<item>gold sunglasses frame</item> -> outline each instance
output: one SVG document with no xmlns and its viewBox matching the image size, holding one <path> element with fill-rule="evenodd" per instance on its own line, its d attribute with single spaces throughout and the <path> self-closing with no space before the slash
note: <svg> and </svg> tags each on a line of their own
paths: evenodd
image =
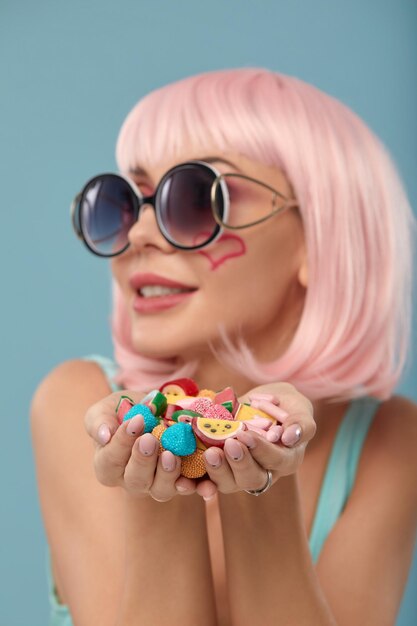
<svg viewBox="0 0 417 626">
<path fill-rule="evenodd" d="M 299 206 L 295 198 L 288 198 L 269 185 L 252 177 L 243 174 L 235 173 L 224 173 L 217 176 L 213 183 L 211 190 L 211 201 L 213 216 L 217 224 L 226 229 L 233 230 L 239 230 L 262 223 L 285 210 L 291 208 L 295 208 Z M 226 178 L 232 178 L 232 177 L 246 180 L 255 183 L 268 190 L 273 194 L 272 201 L 272 205 L 276 207 L 267 215 L 252 222 L 243 225 L 235 226 L 229 225 L 222 220 L 216 207 L 216 198 L 217 190 L 222 181 L 227 185 Z M 277 197 L 284 201 L 284 205 L 279 207 L 276 206 Z"/>
</svg>

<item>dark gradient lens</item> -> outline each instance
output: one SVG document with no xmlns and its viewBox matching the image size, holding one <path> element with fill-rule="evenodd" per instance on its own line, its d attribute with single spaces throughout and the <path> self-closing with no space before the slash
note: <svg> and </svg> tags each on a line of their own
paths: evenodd
<svg viewBox="0 0 417 626">
<path fill-rule="evenodd" d="M 184 248 L 191 248 L 199 246 L 214 239 L 220 228 L 214 219 L 211 207 L 211 188 L 216 177 L 215 173 L 206 165 L 194 163 L 189 163 L 175 168 L 166 174 L 158 187 L 156 199 L 156 208 L 159 221 L 166 237 L 172 242 Z M 223 211 L 223 200 L 220 187 L 218 200 L 219 212 Z"/>
<path fill-rule="evenodd" d="M 128 232 L 136 220 L 136 213 L 137 200 L 133 191 L 127 182 L 119 176 L 114 174 L 106 174 L 94 178 L 85 186 L 80 200 L 79 221 L 83 236 L 88 246 L 95 252 L 104 256 L 112 256 L 124 250 L 128 244 Z"/>
</svg>

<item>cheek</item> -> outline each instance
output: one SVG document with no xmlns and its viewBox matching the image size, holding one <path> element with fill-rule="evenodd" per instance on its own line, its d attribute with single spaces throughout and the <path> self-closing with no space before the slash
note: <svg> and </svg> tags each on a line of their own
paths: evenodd
<svg viewBox="0 0 417 626">
<path fill-rule="evenodd" d="M 204 250 L 199 251 L 198 253 L 206 258 L 210 266 L 211 271 L 216 270 L 232 259 L 240 257 L 246 254 L 246 245 L 242 238 L 237 235 L 228 233 L 222 235 L 217 242 L 213 249 L 208 251 Z"/>
</svg>

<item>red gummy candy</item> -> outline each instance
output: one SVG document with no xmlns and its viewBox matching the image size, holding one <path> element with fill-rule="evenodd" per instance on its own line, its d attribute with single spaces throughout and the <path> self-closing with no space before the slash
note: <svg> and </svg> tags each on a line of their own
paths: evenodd
<svg viewBox="0 0 417 626">
<path fill-rule="evenodd" d="M 195 381 L 189 378 L 182 378 L 169 381 L 165 383 L 160 387 L 159 391 L 163 393 L 183 393 L 188 396 L 197 396 L 199 390 L 197 385 Z M 170 387 L 174 388 L 171 391 Z"/>
</svg>

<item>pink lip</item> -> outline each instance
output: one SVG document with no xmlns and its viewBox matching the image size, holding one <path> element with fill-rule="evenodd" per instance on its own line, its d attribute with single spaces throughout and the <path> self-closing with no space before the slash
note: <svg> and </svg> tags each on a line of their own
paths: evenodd
<svg viewBox="0 0 417 626">
<path fill-rule="evenodd" d="M 137 292 L 144 286 L 149 285 L 157 285 L 171 287 L 181 289 L 189 289 L 193 291 L 162 296 L 148 297 L 146 298 L 137 293 L 136 294 L 133 301 L 133 309 L 139 313 L 150 313 L 162 311 L 173 307 L 186 301 L 197 289 L 192 286 L 183 284 L 152 273 L 139 273 L 133 275 L 129 281 L 130 286 Z"/>
<path fill-rule="evenodd" d="M 170 287 L 174 288 L 185 289 L 195 289 L 197 288 L 191 285 L 182 284 L 176 281 L 171 280 L 162 276 L 152 273 L 137 273 L 132 275 L 129 281 L 130 286 L 136 291 L 147 285 L 157 285 Z"/>
</svg>

